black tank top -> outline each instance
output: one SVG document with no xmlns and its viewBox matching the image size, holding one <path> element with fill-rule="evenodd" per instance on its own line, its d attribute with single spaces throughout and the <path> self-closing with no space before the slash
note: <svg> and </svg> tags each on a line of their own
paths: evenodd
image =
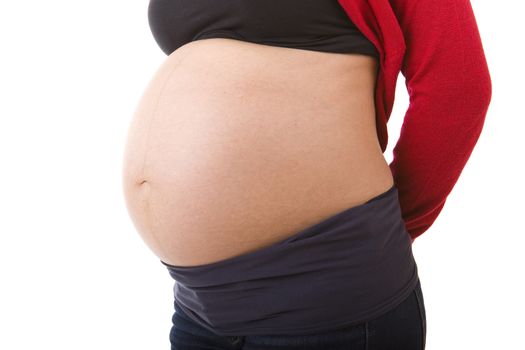
<svg viewBox="0 0 525 350">
<path fill-rule="evenodd" d="M 227 38 L 267 45 L 309 50 L 340 53 L 357 53 L 379 57 L 376 47 L 355 26 L 337 0 L 150 0 L 148 11 L 149 26 L 159 47 L 168 55 L 184 44 L 196 40 L 210 38 Z"/>
</svg>

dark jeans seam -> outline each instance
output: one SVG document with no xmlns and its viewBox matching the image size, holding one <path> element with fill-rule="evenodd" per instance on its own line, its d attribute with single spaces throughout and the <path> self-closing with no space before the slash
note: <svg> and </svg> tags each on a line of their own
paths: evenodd
<svg viewBox="0 0 525 350">
<path fill-rule="evenodd" d="M 367 322 L 369 321 L 365 322 L 365 350 L 368 350 L 369 346 L 369 333 L 368 329 L 369 323 Z"/>
<path fill-rule="evenodd" d="M 422 288 L 420 286 L 420 282 L 418 282 L 418 284 L 415 289 L 414 292 L 417 301 L 419 314 L 420 316 L 421 323 L 422 341 L 422 345 L 421 349 L 425 349 L 426 335 L 426 328 L 425 324 L 426 322 L 425 317 L 423 314 L 423 309 L 422 311 L 423 306 L 421 298 L 419 294 L 419 292 L 418 288 Z"/>
</svg>

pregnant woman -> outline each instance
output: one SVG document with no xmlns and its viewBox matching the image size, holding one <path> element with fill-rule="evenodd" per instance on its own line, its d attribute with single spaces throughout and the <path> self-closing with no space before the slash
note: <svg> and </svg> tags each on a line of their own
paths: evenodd
<svg viewBox="0 0 525 350">
<path fill-rule="evenodd" d="M 414 239 L 428 229 L 437 217 L 468 158 L 481 131 L 491 92 L 490 79 L 473 13 L 468 0 L 385 0 L 372 2 L 357 0 L 150 0 L 147 15 L 154 39 L 167 57 L 152 78 L 136 108 L 129 130 L 123 164 L 123 189 L 129 214 L 140 235 L 175 280 L 173 326 L 170 333 L 171 349 L 424 349 L 426 333 L 426 317 L 420 282 L 411 247 Z M 411 100 L 391 165 L 383 156 L 387 143 L 386 123 L 391 113 L 397 76 L 400 71 L 404 74 Z"/>
</svg>

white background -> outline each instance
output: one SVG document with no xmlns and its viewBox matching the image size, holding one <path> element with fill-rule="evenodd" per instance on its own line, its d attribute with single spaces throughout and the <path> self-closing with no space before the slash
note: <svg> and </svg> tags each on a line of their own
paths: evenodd
<svg viewBox="0 0 525 350">
<path fill-rule="evenodd" d="M 125 208 L 121 187 L 121 163 L 127 127 L 138 100 L 151 76 L 166 57 L 152 38 L 146 15 L 147 1 L 99 0 L 84 2 L 51 0 L 47 1 L 1 1 L 0 10 L 0 349 L 168 349 L 172 312 L 172 278 L 137 234 Z M 523 13 L 518 7 L 519 1 L 492 1 L 472 0 L 492 76 L 493 95 L 483 132 L 469 161 L 438 219 L 413 245 L 425 299 L 428 326 L 427 349 L 525 349 L 525 341 L 522 333 L 524 312 L 523 249 L 525 199 L 522 143 L 524 128 L 524 78 Z M 389 125 L 390 141 L 385 155 L 389 163 L 408 100 L 403 78 L 400 74 L 394 109 Z"/>
</svg>

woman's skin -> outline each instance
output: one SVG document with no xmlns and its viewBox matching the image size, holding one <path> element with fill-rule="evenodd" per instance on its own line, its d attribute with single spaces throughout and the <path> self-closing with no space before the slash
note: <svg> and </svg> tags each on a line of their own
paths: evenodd
<svg viewBox="0 0 525 350">
<path fill-rule="evenodd" d="M 360 204 L 388 190 L 393 184 L 392 175 L 380 148 L 375 127 L 374 89 L 378 65 L 374 58 L 366 55 L 320 52 L 262 45 L 229 39 L 213 38 L 191 42 L 179 48 L 168 57 L 152 78 L 138 104 L 129 128 L 123 163 L 123 187 L 127 208 L 134 224 L 144 241 L 159 258 L 170 265 L 191 266 L 211 263 L 259 249 L 277 242 L 340 211 Z"/>
</svg>

